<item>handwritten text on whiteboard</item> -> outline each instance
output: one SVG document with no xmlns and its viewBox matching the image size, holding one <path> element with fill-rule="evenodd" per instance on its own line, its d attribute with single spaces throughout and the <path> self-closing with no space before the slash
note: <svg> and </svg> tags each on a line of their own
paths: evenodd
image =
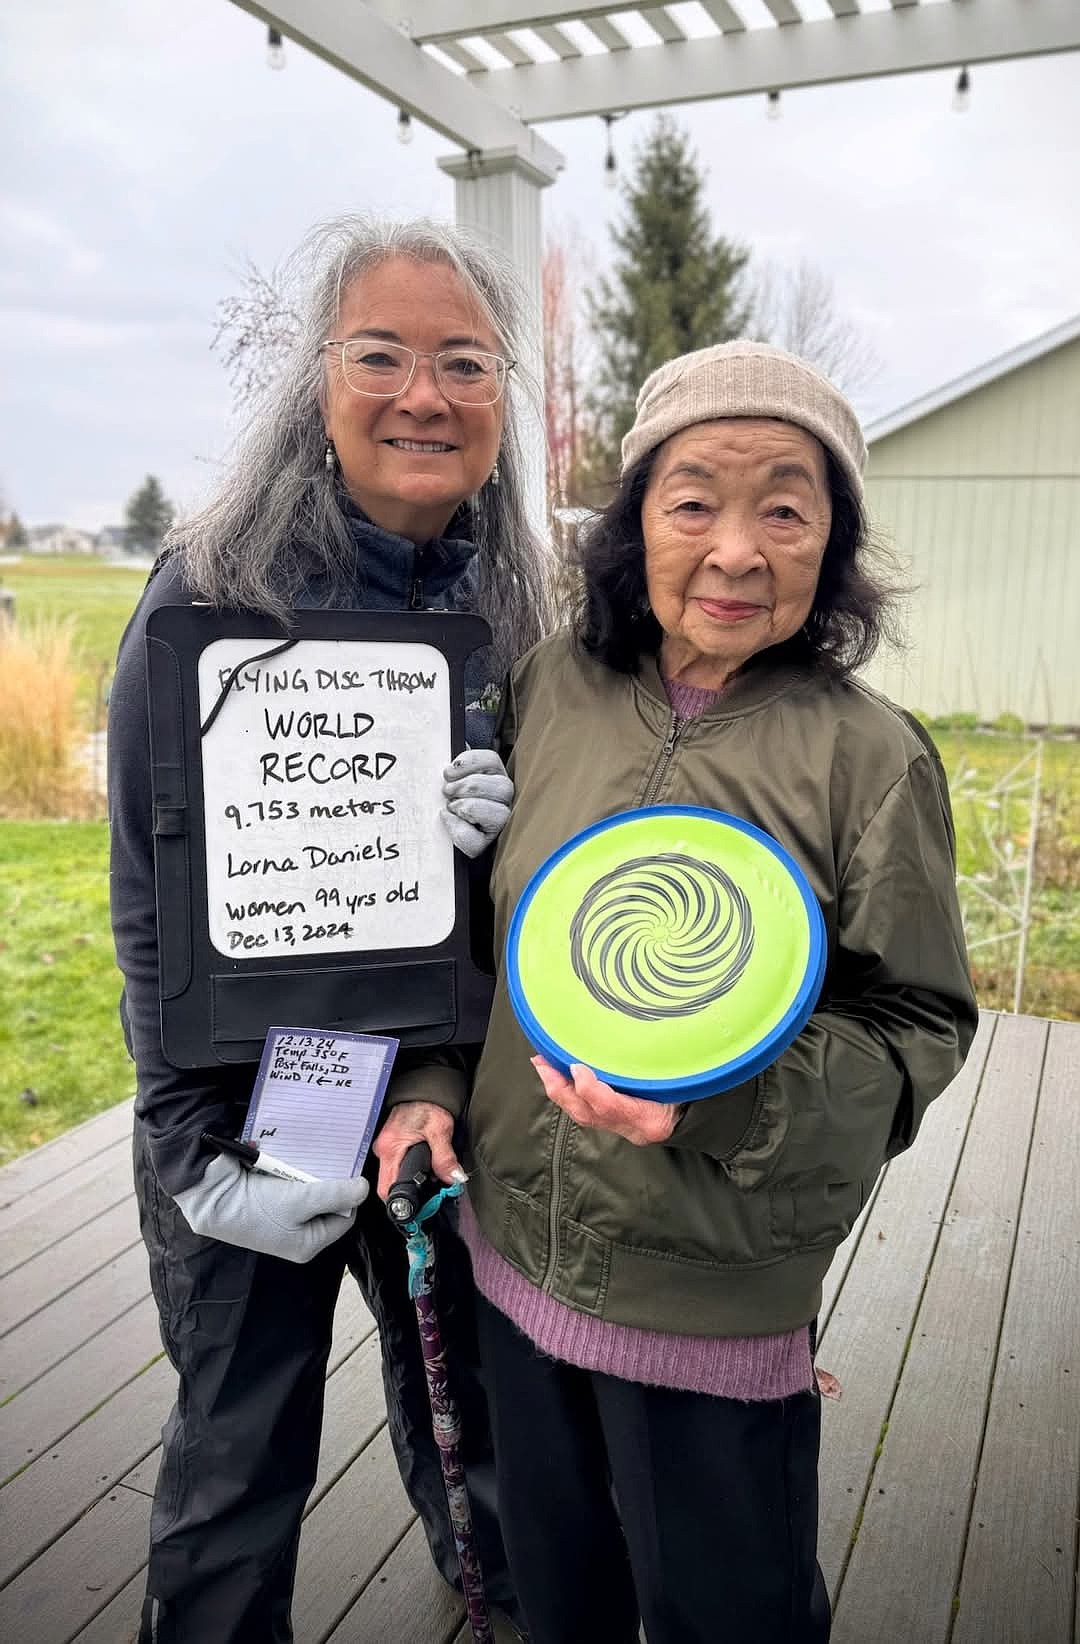
<svg viewBox="0 0 1080 1644">
<path fill-rule="evenodd" d="M 436 648 L 415 642 L 304 640 L 278 656 L 243 667 L 202 744 L 209 936 L 217 951 L 239 959 L 436 945 L 451 934 L 455 920 L 452 846 L 440 819 L 442 770 L 451 757 L 450 683 L 447 659 Z M 199 658 L 200 714 L 207 719 L 233 669 L 266 646 L 230 638 L 208 645 Z"/>
</svg>

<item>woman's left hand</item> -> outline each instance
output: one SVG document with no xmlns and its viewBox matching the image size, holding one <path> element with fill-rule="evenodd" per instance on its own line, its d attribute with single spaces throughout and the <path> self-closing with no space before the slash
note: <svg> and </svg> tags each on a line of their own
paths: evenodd
<svg viewBox="0 0 1080 1644">
<path fill-rule="evenodd" d="M 447 808 L 440 814 L 454 845 L 467 857 L 476 858 L 497 838 L 509 817 L 514 791 L 513 784 L 500 757 L 494 750 L 466 748 L 443 772 L 443 794 Z"/>
<path fill-rule="evenodd" d="M 665 1142 L 671 1135 L 682 1111 L 681 1106 L 628 1096 L 616 1091 L 583 1065 L 574 1063 L 571 1068 L 572 1079 L 568 1079 L 540 1056 L 530 1058 L 550 1099 L 580 1125 L 607 1130 L 638 1146 Z"/>
</svg>

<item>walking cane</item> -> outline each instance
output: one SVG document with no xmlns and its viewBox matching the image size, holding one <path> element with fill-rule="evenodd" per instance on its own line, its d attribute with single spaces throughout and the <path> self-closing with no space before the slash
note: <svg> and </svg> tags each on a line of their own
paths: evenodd
<svg viewBox="0 0 1080 1644">
<path fill-rule="evenodd" d="M 473 1644 L 496 1644 L 484 1590 L 461 1453 L 461 1422 L 449 1388 L 444 1349 L 434 1297 L 435 1255 L 433 1236 L 424 1227 L 446 1199 L 461 1194 L 461 1184 L 445 1187 L 424 1202 L 424 1194 L 431 1185 L 429 1146 L 422 1141 L 408 1150 L 402 1159 L 399 1178 L 391 1188 L 385 1205 L 390 1218 L 406 1236 L 409 1262 L 408 1288 L 415 1305 L 432 1415 L 433 1433 L 438 1449 Z"/>
</svg>

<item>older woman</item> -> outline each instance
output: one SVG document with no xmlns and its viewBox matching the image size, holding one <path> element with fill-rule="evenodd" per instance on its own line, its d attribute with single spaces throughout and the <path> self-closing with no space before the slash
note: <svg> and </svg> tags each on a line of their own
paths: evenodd
<svg viewBox="0 0 1080 1644">
<path fill-rule="evenodd" d="M 491 682 L 540 635 L 544 602 L 539 557 L 526 521 L 511 369 L 520 344 L 512 277 L 498 256 L 464 233 L 424 222 L 386 226 L 349 220 L 332 226 L 319 240 L 320 267 L 289 359 L 212 501 L 176 530 L 123 639 L 111 701 L 109 746 L 113 924 L 124 989 L 122 1013 L 137 1072 L 134 1169 L 165 1345 L 179 1374 L 179 1401 L 168 1423 L 153 1515 L 143 1637 L 164 1644 L 267 1644 L 292 1638 L 289 1615 L 301 1514 L 315 1476 L 333 1312 L 344 1268 L 352 1269 L 381 1328 L 391 1432 L 403 1478 L 443 1573 L 453 1580 L 456 1562 L 404 1272 L 403 1248 L 376 1200 L 356 1217 L 367 1181 L 302 1184 L 249 1174 L 201 1145 L 203 1130 L 237 1134 L 252 1086 L 254 1066 L 174 1069 L 163 1056 L 160 1028 L 144 632 L 152 609 L 189 600 L 283 617 L 295 606 L 472 610 L 489 618 L 495 641 L 466 671 L 468 751 L 448 774 L 446 823 L 458 847 L 475 856 L 505 821 L 510 785 L 492 748 Z M 474 1447 L 469 1469 L 491 1595 L 513 1605 L 491 1499 L 483 1393 L 468 1370 L 471 1321 L 465 1252 L 447 1324 Z M 425 1074 L 401 1058 L 390 1101 L 423 1094 Z M 452 1277 L 455 1253 L 448 1245 L 441 1266 Z M 441 1069 L 442 1078 L 462 1079 L 457 1065 Z"/>
<path fill-rule="evenodd" d="M 801 864 L 824 911 L 829 953 L 824 989 L 805 1031 L 755 1080 L 683 1107 L 630 1097 L 576 1065 L 570 1080 L 529 1051 L 501 980 L 468 1112 L 469 1205 L 463 1221 L 481 1301 L 481 1346 L 492 1381 L 499 1505 L 511 1568 L 534 1644 L 633 1644 L 642 1616 L 650 1644 L 818 1644 L 829 1636 L 828 1602 L 816 1561 L 818 1414 L 811 1337 L 824 1274 L 886 1159 L 911 1144 L 926 1106 L 960 1069 L 977 1021 L 954 888 L 953 839 L 946 786 L 936 752 L 913 720 L 851 676 L 877 642 L 887 607 L 867 568 L 861 475 L 866 451 L 854 412 L 832 385 L 803 362 L 763 345 L 734 342 L 674 359 L 645 382 L 624 447 L 621 484 L 584 546 L 584 604 L 576 632 L 546 640 L 514 668 L 498 741 L 516 784 L 515 806 L 496 853 L 493 888 L 499 939 L 531 874 L 571 833 L 627 807 L 666 802 L 719 808 L 768 830 Z"/>
</svg>

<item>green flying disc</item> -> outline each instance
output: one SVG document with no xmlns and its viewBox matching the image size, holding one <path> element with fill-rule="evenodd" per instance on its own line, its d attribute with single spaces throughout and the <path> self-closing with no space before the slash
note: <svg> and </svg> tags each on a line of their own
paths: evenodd
<svg viewBox="0 0 1080 1644">
<path fill-rule="evenodd" d="M 693 807 L 659 806 L 616 814 L 572 837 L 531 878 L 513 915 L 506 945 L 509 996 L 523 1032 L 538 1051 L 565 1072 L 577 1061 L 623 1092 L 676 1103 L 715 1093 L 751 1077 L 775 1059 L 806 1023 L 821 990 L 827 943 L 821 910 L 799 865 L 768 833 L 723 812 Z"/>
</svg>

